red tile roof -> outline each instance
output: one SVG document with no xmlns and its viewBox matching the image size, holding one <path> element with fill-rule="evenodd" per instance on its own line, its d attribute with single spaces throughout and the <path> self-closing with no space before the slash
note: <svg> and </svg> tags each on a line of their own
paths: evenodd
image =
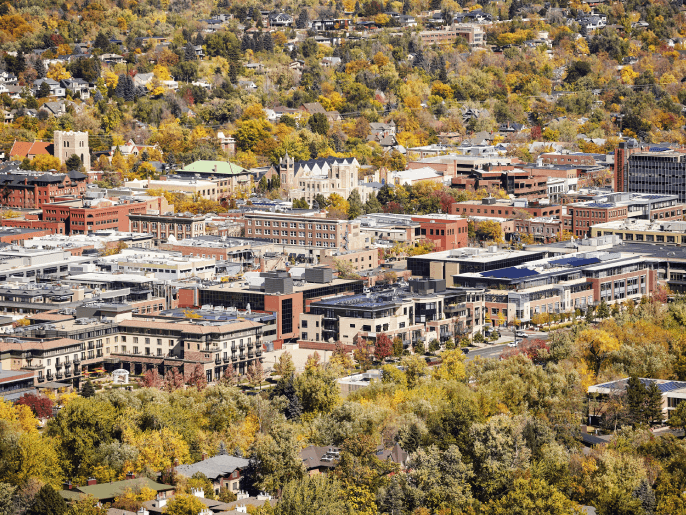
<svg viewBox="0 0 686 515">
<path fill-rule="evenodd" d="M 47 149 L 54 144 L 47 142 L 42 142 L 38 141 L 34 142 L 23 142 L 15 141 L 11 150 L 10 151 L 10 157 L 18 156 L 19 157 L 25 158 L 31 155 L 52 155 L 52 153 Z"/>
</svg>

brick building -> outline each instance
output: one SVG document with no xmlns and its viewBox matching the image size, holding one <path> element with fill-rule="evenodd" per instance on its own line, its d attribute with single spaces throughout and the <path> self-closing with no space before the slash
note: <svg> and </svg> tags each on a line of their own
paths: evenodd
<svg viewBox="0 0 686 515">
<path fill-rule="evenodd" d="M 549 205 L 539 204 L 535 202 L 515 201 L 514 202 L 508 199 L 496 199 L 491 197 L 483 199 L 480 201 L 468 201 L 455 203 L 451 204 L 450 213 L 454 215 L 492 217 L 502 217 L 507 218 L 520 217 L 525 218 L 524 214 L 531 217 L 552 216 L 560 216 L 565 213 L 565 208 L 559 205 Z"/>
<path fill-rule="evenodd" d="M 132 213 L 141 214 L 151 211 L 166 212 L 172 210 L 164 197 L 143 197 L 134 201 L 103 198 L 88 200 L 74 199 L 49 203 L 42 205 L 42 213 L 38 215 L 27 215 L 26 219 L 9 219 L 1 221 L 3 226 L 31 228 L 47 230 L 54 234 L 86 234 L 92 231 L 107 229 L 112 229 L 123 232 L 129 231 L 129 222 L 128 215 Z"/>
<path fill-rule="evenodd" d="M 157 243 L 165 241 L 172 235 L 178 240 L 197 237 L 205 234 L 205 228 L 206 224 L 204 215 L 181 214 L 176 214 L 169 212 L 165 214 L 151 213 L 140 213 L 132 212 L 128 214 L 129 222 L 129 231 L 135 233 L 144 233 L 153 235 Z"/>
<path fill-rule="evenodd" d="M 468 246 L 468 220 L 459 216 L 444 214 L 433 214 L 425 216 L 418 216 L 412 217 L 412 221 L 419 223 L 421 239 L 425 239 L 435 243 L 435 251 L 449 250 Z"/>
<path fill-rule="evenodd" d="M 64 195 L 82 196 L 86 191 L 88 179 L 86 175 L 76 171 L 71 171 L 66 174 L 17 171 L 0 174 L 0 193 L 2 204 L 7 207 L 25 209 L 40 208 L 44 205 L 52 202 L 57 198 Z"/>
</svg>

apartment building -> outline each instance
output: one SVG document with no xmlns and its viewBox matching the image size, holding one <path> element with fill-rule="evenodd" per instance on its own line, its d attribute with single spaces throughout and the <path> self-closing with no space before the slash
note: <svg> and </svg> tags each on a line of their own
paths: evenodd
<svg viewBox="0 0 686 515">
<path fill-rule="evenodd" d="M 264 239 L 283 246 L 285 253 L 306 253 L 310 256 L 321 256 L 320 250 L 324 248 L 346 250 L 355 250 L 363 248 L 368 243 L 360 231 L 360 222 L 356 220 L 339 220 L 322 218 L 310 215 L 284 214 L 265 212 L 251 212 L 244 215 L 244 234 L 248 238 Z"/>
<path fill-rule="evenodd" d="M 379 251 L 376 247 L 345 252 L 335 251 L 322 251 L 322 255 L 319 262 L 323 265 L 330 265 L 335 268 L 335 262 L 340 261 L 349 263 L 354 271 L 360 271 L 374 269 L 378 267 L 379 263 Z"/>
<path fill-rule="evenodd" d="M 674 151 L 668 148 L 651 148 L 651 150 L 631 153 L 626 160 L 626 176 L 625 190 L 629 192 L 656 195 L 678 196 L 679 202 L 686 202 L 686 153 Z"/>
<path fill-rule="evenodd" d="M 158 213 L 131 213 L 128 215 L 129 221 L 129 229 L 131 233 L 152 234 L 157 244 L 168 241 L 169 237 L 179 240 L 201 236 L 205 234 L 206 226 L 205 215 L 193 215 L 189 213 L 178 213 L 168 212 L 164 214 Z"/>
<path fill-rule="evenodd" d="M 545 243 L 558 240 L 564 230 L 562 222 L 559 218 L 551 217 L 537 217 L 528 219 L 518 219 L 514 220 L 514 231 L 509 237 L 515 241 L 521 241 L 523 235 L 527 234 L 532 236 L 535 242 L 541 242 Z"/>
<path fill-rule="evenodd" d="M 450 213 L 455 215 L 470 216 L 496 217 L 513 218 L 517 217 L 521 218 L 532 217 L 560 216 L 566 213 L 564 206 L 556 205 L 549 205 L 528 201 L 524 199 L 519 200 L 499 199 L 489 197 L 483 199 L 479 202 L 475 201 L 469 201 L 453 203 L 450 207 Z"/>
<path fill-rule="evenodd" d="M 69 338 L 43 339 L 31 339 L 16 337 L 4 337 L 0 344 L 0 370 L 5 371 L 23 372 L 21 387 L 29 390 L 34 386 L 45 386 L 46 382 L 63 381 L 68 386 L 78 387 L 81 374 L 82 359 L 88 351 L 84 349 L 83 343 Z"/>
<path fill-rule="evenodd" d="M 225 261 L 247 263 L 255 263 L 259 255 L 275 252 L 274 245 L 267 241 L 243 238 L 237 238 L 210 236 L 198 236 L 192 238 L 161 244 L 160 249 L 179 253 L 183 256 L 210 258 L 220 261 Z"/>
</svg>

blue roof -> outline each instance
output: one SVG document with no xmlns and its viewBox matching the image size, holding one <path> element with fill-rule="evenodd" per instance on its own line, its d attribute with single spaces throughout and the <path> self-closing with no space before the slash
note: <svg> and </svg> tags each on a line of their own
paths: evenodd
<svg viewBox="0 0 686 515">
<path fill-rule="evenodd" d="M 675 390 L 686 388 L 686 381 L 669 381 L 662 383 L 657 383 L 657 387 L 662 393 L 666 393 Z M 615 390 L 626 389 L 628 382 L 628 378 L 605 383 L 596 386 L 603 388 L 607 388 Z M 648 387 L 657 380 L 643 378 L 639 378 L 640 382 L 647 387 Z"/>
<path fill-rule="evenodd" d="M 587 205 L 586 206 L 586 207 L 601 208 L 609 208 L 614 206 L 614 204 L 612 203 L 591 203 Z"/>
<path fill-rule="evenodd" d="M 597 257 L 591 258 L 584 258 L 570 257 L 549 262 L 551 265 L 562 266 L 579 267 L 598 263 L 601 261 Z"/>
<path fill-rule="evenodd" d="M 537 271 L 526 268 L 507 267 L 507 268 L 484 272 L 480 273 L 482 277 L 491 277 L 507 279 L 517 279 L 530 276 L 539 275 Z"/>
</svg>

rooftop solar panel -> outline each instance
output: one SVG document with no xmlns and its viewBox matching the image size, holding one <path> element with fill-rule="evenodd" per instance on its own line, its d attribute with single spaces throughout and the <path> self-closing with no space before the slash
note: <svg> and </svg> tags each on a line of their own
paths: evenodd
<svg viewBox="0 0 686 515">
<path fill-rule="evenodd" d="M 507 267 L 509 268 L 505 268 L 491 271 L 483 272 L 481 273 L 482 277 L 491 277 L 507 279 L 515 279 L 537 275 L 540 275 L 537 271 L 526 268 Z"/>
</svg>

